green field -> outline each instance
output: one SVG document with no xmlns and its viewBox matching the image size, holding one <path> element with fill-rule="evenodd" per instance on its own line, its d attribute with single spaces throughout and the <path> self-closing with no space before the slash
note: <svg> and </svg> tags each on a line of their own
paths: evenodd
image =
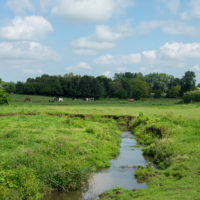
<svg viewBox="0 0 200 200">
<path fill-rule="evenodd" d="M 64 98 L 64 102 L 59 102 L 49 103 L 48 101 L 52 97 L 31 96 L 27 96 L 32 98 L 32 103 L 29 102 L 25 103 L 24 102 L 25 95 L 11 95 L 11 103 L 9 106 L 5 105 L 0 107 L 0 113 L 40 113 L 44 114 L 49 113 L 61 113 L 84 114 L 109 115 L 129 115 L 136 116 L 141 112 L 147 115 L 152 115 L 156 114 L 160 115 L 165 114 L 169 114 L 173 116 L 183 116 L 181 117 L 200 119 L 200 103 L 190 104 L 184 104 L 180 103 L 181 99 L 147 99 L 136 101 L 133 103 L 129 103 L 128 100 L 108 99 L 98 100 L 94 102 L 85 102 L 81 100 L 72 101 L 71 99 Z"/>
<path fill-rule="evenodd" d="M 0 126 L 1 133 L 0 138 L 0 199 L 40 199 L 44 193 L 53 189 L 64 190 L 75 190 L 79 188 L 87 181 L 89 174 L 99 168 L 109 167 L 109 160 L 116 156 L 119 151 L 121 133 L 113 120 L 109 119 L 94 119 L 82 120 L 75 118 L 64 118 L 52 116 L 27 116 L 21 115 L 17 116 L 1 117 Z"/>
<path fill-rule="evenodd" d="M 150 167 L 144 168 L 139 168 L 136 175 L 140 181 L 147 181 L 148 187 L 145 189 L 133 191 L 127 191 L 123 189 L 115 189 L 106 193 L 100 197 L 104 200 L 112 199 L 119 200 L 169 200 L 200 200 L 200 108 L 200 103 L 190 104 L 182 104 L 180 99 L 176 100 L 168 99 L 150 99 L 138 101 L 129 104 L 128 100 L 108 99 L 104 99 L 93 102 L 85 102 L 81 100 L 72 101 L 71 99 L 64 99 L 64 102 L 58 103 L 48 103 L 49 97 L 31 96 L 33 102 L 23 103 L 26 96 L 20 95 L 11 95 L 11 104 L 0 106 L 0 197 L 1 200 L 39 199 L 47 192 L 53 189 L 68 190 L 75 190 L 85 183 L 90 173 L 94 171 L 98 168 L 109 166 L 109 160 L 118 154 L 120 143 L 120 132 L 116 121 L 112 119 L 103 119 L 99 115 L 127 115 L 138 116 L 134 120 L 130 121 L 130 127 L 138 141 L 143 146 L 145 155 L 149 155 L 158 167 L 155 169 Z M 91 114 L 95 117 L 84 119 L 54 116 L 54 114 Z"/>
</svg>

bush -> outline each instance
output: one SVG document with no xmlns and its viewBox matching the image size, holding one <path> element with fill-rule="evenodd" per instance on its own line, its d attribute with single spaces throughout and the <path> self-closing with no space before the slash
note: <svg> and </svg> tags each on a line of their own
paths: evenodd
<svg viewBox="0 0 200 200">
<path fill-rule="evenodd" d="M 194 101 L 195 102 L 200 102 L 200 91 L 199 90 L 195 90 L 195 91 L 186 92 L 183 97 L 183 101 L 186 103 L 189 103 Z"/>
<path fill-rule="evenodd" d="M 176 98 L 180 96 L 181 86 L 179 85 L 175 86 L 173 86 L 168 92 L 168 97 L 171 98 Z"/>
<path fill-rule="evenodd" d="M 151 145 L 145 148 L 144 149 L 144 155 L 147 155 L 153 158 L 153 162 L 157 164 L 158 168 L 162 169 L 166 169 L 171 163 L 171 158 L 173 154 L 173 150 L 170 143 L 166 140 L 155 140 Z"/>
<path fill-rule="evenodd" d="M 160 90 L 156 90 L 154 94 L 154 98 L 160 98 L 161 97 L 163 92 L 161 91 L 163 90 L 158 89 Z"/>
<path fill-rule="evenodd" d="M 0 88 L 0 104 L 8 104 L 9 100 L 9 96 L 4 90 Z"/>
</svg>

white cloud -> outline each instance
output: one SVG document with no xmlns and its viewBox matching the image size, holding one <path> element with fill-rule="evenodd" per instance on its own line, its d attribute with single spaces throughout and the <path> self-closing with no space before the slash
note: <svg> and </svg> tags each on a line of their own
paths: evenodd
<svg viewBox="0 0 200 200">
<path fill-rule="evenodd" d="M 40 0 L 39 2 L 41 10 L 44 12 L 46 12 L 48 8 L 52 6 L 53 4 L 52 0 Z"/>
<path fill-rule="evenodd" d="M 0 28 L 0 37 L 4 38 L 8 40 L 38 40 L 45 36 L 46 33 L 52 31 L 53 31 L 53 29 L 51 25 L 46 19 L 41 16 L 33 16 L 19 17 L 20 16 L 16 17 L 11 21 L 9 25 Z"/>
<path fill-rule="evenodd" d="M 143 51 L 142 53 L 143 57 L 151 60 L 155 60 L 156 58 L 156 51 L 152 50 L 148 51 Z"/>
<path fill-rule="evenodd" d="M 25 74 L 32 75 L 36 75 L 44 73 L 43 72 L 43 70 L 39 69 L 30 69 L 24 68 L 26 69 L 22 69 L 22 73 L 23 71 Z"/>
<path fill-rule="evenodd" d="M 145 34 L 155 29 L 160 28 L 164 32 L 173 35 L 178 35 L 195 36 L 199 36 L 200 32 L 200 28 L 188 25 L 178 21 L 151 21 L 149 22 L 141 22 L 139 26 L 135 29 L 135 33 L 136 35 L 140 35 Z"/>
<path fill-rule="evenodd" d="M 6 5 L 7 9 L 8 8 L 17 14 L 25 14 L 26 11 L 34 11 L 35 9 L 34 5 L 32 4 L 30 0 L 7 0 Z"/>
<path fill-rule="evenodd" d="M 106 49 L 110 49 L 116 46 L 111 42 L 101 41 L 96 41 L 91 38 L 87 38 L 81 37 L 83 38 L 79 38 L 79 39 L 72 42 L 72 47 L 75 48 L 86 49 L 86 50 L 90 49 L 101 50 Z"/>
<path fill-rule="evenodd" d="M 88 63 L 84 62 L 80 62 L 79 64 L 72 66 L 67 67 L 66 69 L 67 71 L 71 71 L 76 72 L 74 71 L 78 72 L 76 71 L 90 70 L 91 68 L 91 67 Z"/>
<path fill-rule="evenodd" d="M 109 71 L 105 71 L 105 73 L 104 71 L 102 75 L 106 76 L 107 77 L 112 77 L 112 73 Z"/>
<path fill-rule="evenodd" d="M 170 43 L 166 43 L 163 45 L 157 50 L 152 50 L 140 52 L 135 54 L 119 55 L 114 56 L 109 54 L 107 55 L 101 56 L 94 60 L 94 64 L 99 66 L 102 65 L 107 66 L 118 67 L 117 68 L 121 66 L 125 67 L 128 66 L 136 66 L 140 67 L 144 72 L 145 68 L 145 66 L 154 68 L 158 69 L 159 68 L 165 68 L 172 67 L 177 68 L 182 67 L 187 67 L 191 65 L 191 63 L 196 62 L 200 60 L 200 43 L 184 43 L 172 42 Z M 196 66 L 195 69 L 197 70 L 200 68 Z"/>
<path fill-rule="evenodd" d="M 134 54 L 122 55 L 114 56 L 107 54 L 108 55 L 98 57 L 94 62 L 95 64 L 100 65 L 126 65 L 139 64 L 141 61 L 141 54 L 137 53 L 139 54 Z"/>
<path fill-rule="evenodd" d="M 199 20 L 200 16 L 200 0 L 191 0 L 189 4 L 189 8 L 186 10 L 181 14 L 181 18 L 184 20 L 188 20 L 194 18 L 198 18 Z"/>
<path fill-rule="evenodd" d="M 200 72 L 200 66 L 198 65 L 196 65 L 192 67 L 193 70 L 199 72 Z"/>
<path fill-rule="evenodd" d="M 51 11 L 53 15 L 58 16 L 63 18 L 69 22 L 73 23 L 76 22 L 80 23 L 81 22 L 102 22 L 106 21 L 111 18 L 112 15 L 120 10 L 122 10 L 133 4 L 131 0 L 75 0 L 57 0 L 54 7 L 53 7 Z"/>
<path fill-rule="evenodd" d="M 95 32 L 93 35 L 86 37 L 82 37 L 72 42 L 72 46 L 75 50 L 74 51 L 75 54 L 82 55 L 94 55 L 98 52 L 96 51 L 114 48 L 116 45 L 116 41 L 130 35 L 133 32 L 131 27 L 129 25 L 125 25 L 119 26 L 112 28 L 108 26 L 102 25 L 97 25 L 96 28 Z"/>
<path fill-rule="evenodd" d="M 28 42 L 22 41 L 24 42 L 1 42 L 0 45 L 0 60 L 6 60 L 10 62 L 15 62 L 19 61 L 24 62 L 32 62 L 51 61 L 57 61 L 61 58 L 56 54 L 58 53 L 55 52 L 50 48 L 46 46 L 44 46 L 37 42 Z"/>
<path fill-rule="evenodd" d="M 196 58 L 200 58 L 200 43 L 182 43 L 175 42 L 171 43 L 167 43 L 161 47 L 158 53 L 159 53 L 160 57 L 173 59 L 184 60 Z"/>
<path fill-rule="evenodd" d="M 180 4 L 180 0 L 159 0 L 159 3 L 163 3 L 169 10 L 172 14 L 176 14 L 179 8 Z"/>
<path fill-rule="evenodd" d="M 96 55 L 97 51 L 96 53 L 96 50 L 90 49 L 76 49 L 72 52 L 77 55 L 81 55 L 85 56 L 83 55 L 87 56 L 90 55 L 88 56 L 92 56 Z"/>
</svg>

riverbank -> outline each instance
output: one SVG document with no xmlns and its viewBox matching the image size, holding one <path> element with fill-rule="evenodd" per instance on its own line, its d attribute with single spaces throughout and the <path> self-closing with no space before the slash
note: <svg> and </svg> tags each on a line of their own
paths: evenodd
<svg viewBox="0 0 200 200">
<path fill-rule="evenodd" d="M 90 174 L 100 168 L 110 167 L 110 160 L 118 155 L 121 138 L 121 133 L 118 128 L 116 123 L 113 119 L 93 118 L 83 119 L 52 116 L 29 116 L 21 115 L 19 116 L 7 116 L 1 117 L 0 126 L 1 133 L 0 136 L 0 199 L 18 200 L 25 199 L 31 200 L 41 199 L 43 194 L 55 189 L 67 191 L 76 190 L 86 183 Z"/>
<path fill-rule="evenodd" d="M 98 198 L 98 194 L 99 195 L 109 189 L 116 187 L 122 187 L 127 189 L 138 188 L 145 188 L 147 184 L 137 182 L 136 178 L 134 178 L 134 174 L 136 170 L 136 166 L 141 166 L 145 167 L 148 163 L 143 156 L 141 148 L 137 146 L 133 148 L 137 143 L 132 134 L 127 131 L 123 131 L 122 134 L 121 146 L 119 155 L 117 157 L 110 161 L 111 165 L 109 168 L 100 169 L 92 174 L 88 181 L 88 185 L 76 191 L 70 192 L 54 192 L 45 196 L 44 200 L 92 200 Z"/>
<path fill-rule="evenodd" d="M 200 125 L 199 120 L 190 119 L 191 120 L 180 117 L 179 118 L 168 115 L 151 117 L 151 118 L 142 115 L 133 122 L 133 132 L 138 141 L 143 147 L 144 154 L 150 156 L 159 169 L 154 169 L 150 167 L 144 168 L 140 167 L 135 174 L 139 181 L 147 181 L 148 187 L 144 189 L 136 190 L 126 190 L 118 188 L 100 195 L 102 200 L 148 200 L 159 200 L 157 199 L 167 200 L 171 199 L 176 200 L 200 200 L 200 191 L 199 187 L 200 183 L 200 140 Z"/>
</svg>

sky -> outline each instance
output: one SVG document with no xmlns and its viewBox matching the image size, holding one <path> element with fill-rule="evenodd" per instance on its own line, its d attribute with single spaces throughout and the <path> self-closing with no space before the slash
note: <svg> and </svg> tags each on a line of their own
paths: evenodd
<svg viewBox="0 0 200 200">
<path fill-rule="evenodd" d="M 103 75 L 111 78 L 115 73 L 126 72 L 141 72 L 145 74 L 156 72 L 161 73 L 167 73 L 180 78 L 184 75 L 185 71 L 195 71 L 197 82 L 200 82 L 200 0 L 55 0 L 0 0 L 0 77 L 5 81 L 24 81 L 30 77 L 42 76 L 42 74 L 57 75 L 62 75 L 72 72 L 75 74 L 96 76 Z"/>
</svg>

